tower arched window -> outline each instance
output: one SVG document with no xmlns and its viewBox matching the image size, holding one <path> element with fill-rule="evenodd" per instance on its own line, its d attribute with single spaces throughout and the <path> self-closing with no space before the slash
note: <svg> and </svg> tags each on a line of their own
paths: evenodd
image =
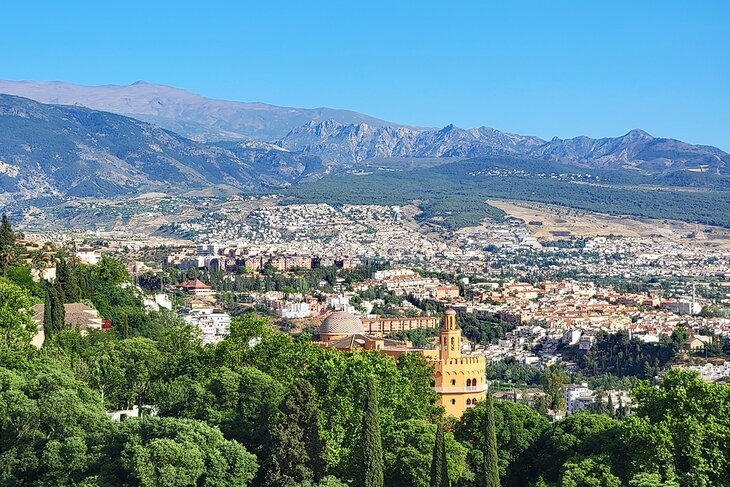
<svg viewBox="0 0 730 487">
<path fill-rule="evenodd" d="M 451 337 L 451 350 L 453 351 L 455 348 L 455 341 L 454 337 Z"/>
<path fill-rule="evenodd" d="M 471 399 L 467 399 L 466 404 L 468 406 L 470 406 L 472 403 Z"/>
<path fill-rule="evenodd" d="M 471 387 L 472 386 L 472 382 L 471 379 L 467 379 L 466 383 L 467 387 Z"/>
<path fill-rule="evenodd" d="M 456 385 L 456 381 L 455 379 L 451 379 L 451 385 L 454 386 Z"/>
</svg>

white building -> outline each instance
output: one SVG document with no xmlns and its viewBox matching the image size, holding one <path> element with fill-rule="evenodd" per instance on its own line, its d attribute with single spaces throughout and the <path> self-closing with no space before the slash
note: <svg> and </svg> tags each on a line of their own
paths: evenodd
<svg viewBox="0 0 730 487">
<path fill-rule="evenodd" d="M 78 249 L 75 255 L 80 260 L 90 265 L 96 265 L 102 257 L 99 252 L 89 247 L 83 247 Z"/>
<path fill-rule="evenodd" d="M 288 303 L 285 307 L 281 309 L 281 317 L 287 319 L 306 318 L 312 315 L 308 303 L 300 302 L 298 303 Z"/>
<path fill-rule="evenodd" d="M 210 307 L 204 308 L 196 308 L 189 311 L 183 318 L 187 322 L 195 325 L 201 330 L 203 342 L 205 344 L 217 343 L 227 336 L 230 332 L 231 319 L 229 315 L 221 310 Z"/>
<path fill-rule="evenodd" d="M 587 383 L 582 383 L 580 384 L 569 384 L 564 386 L 564 398 L 566 402 L 566 407 L 567 411 L 573 413 L 583 409 L 593 402 L 593 390 L 589 389 Z"/>
</svg>

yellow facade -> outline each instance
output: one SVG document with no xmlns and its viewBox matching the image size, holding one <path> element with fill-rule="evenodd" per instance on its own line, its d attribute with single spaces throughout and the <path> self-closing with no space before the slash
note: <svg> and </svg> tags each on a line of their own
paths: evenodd
<svg viewBox="0 0 730 487">
<path fill-rule="evenodd" d="M 439 402 L 449 416 L 461 417 L 465 410 L 475 406 L 479 402 L 484 399 L 487 388 L 486 379 L 486 362 L 484 356 L 462 356 L 461 351 L 461 332 L 456 321 L 456 313 L 452 308 L 445 313 L 439 340 L 438 358 L 432 358 L 431 360 L 435 367 L 435 389 L 440 398 Z"/>
<path fill-rule="evenodd" d="M 345 351 L 360 350 L 376 350 L 395 359 L 403 353 L 418 353 L 434 366 L 434 387 L 439 396 L 438 404 L 444 407 L 446 414 L 460 418 L 465 410 L 475 406 L 484 399 L 487 388 L 486 379 L 486 362 L 484 356 L 462 356 L 461 351 L 461 331 L 457 324 L 456 313 L 452 308 L 445 312 L 439 338 L 439 349 L 414 349 L 409 342 L 401 342 L 373 336 L 366 334 L 361 321 L 355 316 L 342 312 L 333 313 L 325 319 L 320 328 L 318 345 L 327 348 L 334 348 Z"/>
</svg>

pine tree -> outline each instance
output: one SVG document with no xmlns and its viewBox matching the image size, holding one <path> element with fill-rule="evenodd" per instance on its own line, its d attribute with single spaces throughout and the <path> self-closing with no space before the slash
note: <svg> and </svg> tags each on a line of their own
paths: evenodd
<svg viewBox="0 0 730 487">
<path fill-rule="evenodd" d="M 363 407 L 364 411 L 362 425 L 362 451 L 363 459 L 362 468 L 362 485 L 365 487 L 383 487 L 384 483 L 384 467 L 378 407 L 377 393 L 375 383 L 371 376 L 367 383 L 367 388 Z"/>
<path fill-rule="evenodd" d="M 324 453 L 324 445 L 319 432 L 319 415 L 315 390 L 306 380 L 299 379 L 293 383 L 290 393 L 279 406 L 279 416 L 270 433 L 271 454 L 265 480 L 266 485 L 273 487 L 294 487 L 306 482 L 315 482 L 321 479 L 325 470 Z"/>
<path fill-rule="evenodd" d="M 432 459 L 430 482 L 430 487 L 450 487 L 450 483 L 448 473 L 448 467 L 446 455 L 445 444 L 444 429 L 443 422 L 439 422 L 437 429 Z"/>
<path fill-rule="evenodd" d="M 489 390 L 486 395 L 485 414 L 485 442 L 483 455 L 484 457 L 484 474 L 483 483 L 484 487 L 500 487 L 500 482 L 499 478 L 496 434 L 496 429 L 494 419 L 494 409 L 492 396 Z"/>
</svg>

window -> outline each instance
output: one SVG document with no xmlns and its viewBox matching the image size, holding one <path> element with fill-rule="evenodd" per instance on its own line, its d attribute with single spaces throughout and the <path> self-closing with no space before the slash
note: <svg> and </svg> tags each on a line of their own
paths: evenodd
<svg viewBox="0 0 730 487">
<path fill-rule="evenodd" d="M 471 399 L 467 399 L 466 404 L 468 406 L 470 406 L 472 403 Z"/>
<path fill-rule="evenodd" d="M 451 399 L 451 405 L 455 405 L 456 404 L 456 400 L 455 399 Z"/>
<path fill-rule="evenodd" d="M 455 348 L 455 341 L 454 337 L 451 337 L 451 350 L 454 350 Z"/>
<path fill-rule="evenodd" d="M 455 379 L 452 379 L 451 381 L 451 385 L 454 386 L 456 385 L 456 383 Z"/>
<path fill-rule="evenodd" d="M 467 379 L 466 384 L 467 387 L 471 387 L 472 384 L 471 379 Z"/>
</svg>

